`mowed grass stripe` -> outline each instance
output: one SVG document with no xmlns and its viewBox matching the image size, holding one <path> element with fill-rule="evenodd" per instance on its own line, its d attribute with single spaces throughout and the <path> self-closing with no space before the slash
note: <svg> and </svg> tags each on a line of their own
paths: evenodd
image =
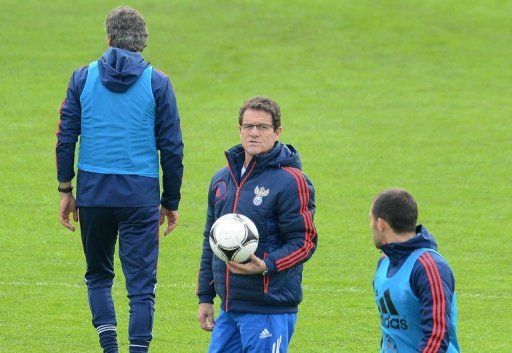
<svg viewBox="0 0 512 353">
<path fill-rule="evenodd" d="M 304 169 L 316 187 L 316 222 L 320 246 L 304 270 L 305 295 L 290 352 L 376 352 L 380 338 L 378 314 L 370 287 L 379 253 L 372 246 L 367 216 L 372 196 L 383 188 L 393 186 L 407 187 L 419 201 L 420 221 L 438 238 L 440 251 L 453 266 L 459 300 L 459 335 L 463 352 L 505 352 L 512 346 L 510 313 L 511 303 L 512 247 L 507 231 L 511 226 L 512 108 L 510 2 L 487 0 L 464 1 L 418 0 L 389 2 L 361 1 L 188 1 L 141 0 L 133 4 L 146 16 L 150 37 L 144 56 L 156 67 L 169 74 L 177 95 L 185 140 L 185 170 L 179 226 L 170 237 L 161 238 L 153 352 L 205 352 L 210 336 L 197 327 L 195 287 L 205 215 L 207 186 L 213 173 L 226 163 L 222 151 L 237 143 L 237 112 L 242 100 L 257 94 L 267 94 L 281 103 L 284 129 L 281 141 L 293 144 L 301 153 Z M 5 1 L 0 2 L 0 31 L 3 60 L 0 69 L 0 265 L 0 351 L 31 353 L 90 352 L 98 349 L 97 337 L 91 323 L 83 277 L 85 268 L 79 233 L 67 233 L 58 222 L 54 151 L 58 111 L 73 69 L 97 59 L 105 48 L 103 20 L 115 1 Z M 118 258 L 114 297 L 118 313 L 120 346 L 126 352 L 128 307 Z"/>
</svg>

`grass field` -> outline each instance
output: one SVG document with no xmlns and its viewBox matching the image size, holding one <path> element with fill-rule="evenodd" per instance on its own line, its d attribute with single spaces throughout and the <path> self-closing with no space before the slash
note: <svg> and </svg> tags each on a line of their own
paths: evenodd
<svg viewBox="0 0 512 353">
<path fill-rule="evenodd" d="M 244 99 L 261 93 L 279 101 L 283 112 L 283 142 L 291 143 L 301 152 L 304 168 L 316 186 L 319 249 L 305 268 L 305 295 L 290 352 L 378 352 L 379 322 L 371 291 L 372 276 L 379 254 L 372 246 L 367 215 L 372 196 L 384 187 L 399 186 L 409 189 L 418 200 L 421 220 L 437 238 L 441 251 L 453 266 L 459 300 L 459 338 L 464 353 L 512 351 L 512 243 L 507 234 L 511 230 L 512 162 L 512 34 L 510 1 L 398 1 L 259 1 L 161 1 L 130 1 L 145 15 L 150 36 L 145 58 L 170 75 L 178 99 L 185 142 L 185 170 L 179 228 L 161 242 L 157 307 L 152 352 L 205 352 L 210 337 L 197 326 L 195 285 L 200 253 L 207 187 L 212 174 L 225 163 L 222 151 L 238 142 L 236 123 L 238 108 Z M 26 1 L 2 0 L 0 4 L 0 202 L 0 352 L 99 352 L 96 333 L 91 326 L 83 281 L 84 262 L 78 233 L 72 235 L 57 222 L 58 199 L 54 154 L 57 113 L 73 70 L 98 58 L 105 49 L 103 21 L 109 9 L 120 4 L 114 1 Z M 122 350 L 127 351 L 127 302 L 122 274 L 119 270 L 114 289 Z"/>
</svg>

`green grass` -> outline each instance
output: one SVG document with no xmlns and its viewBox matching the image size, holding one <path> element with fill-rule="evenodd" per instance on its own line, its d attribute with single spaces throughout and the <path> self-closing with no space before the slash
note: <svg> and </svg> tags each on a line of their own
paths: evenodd
<svg viewBox="0 0 512 353">
<path fill-rule="evenodd" d="M 236 118 L 242 100 L 261 93 L 278 100 L 283 112 L 283 142 L 291 143 L 301 152 L 304 168 L 316 186 L 319 250 L 305 268 L 305 295 L 290 352 L 376 352 L 380 326 L 370 287 L 378 255 L 369 236 L 367 213 L 373 195 L 381 189 L 393 186 L 407 187 L 416 197 L 420 207 L 420 220 L 437 236 L 441 251 L 453 266 L 459 298 L 459 339 L 464 352 L 506 352 L 511 348 L 512 280 L 512 246 L 507 232 L 511 229 L 512 163 L 512 65 L 511 2 L 495 1 L 251 1 L 131 1 L 145 15 L 151 37 L 144 55 L 151 63 L 170 75 L 179 103 L 185 142 L 185 170 L 179 229 L 161 241 L 156 319 L 152 352 L 205 352 L 210 337 L 197 325 L 195 287 L 204 218 L 206 192 L 211 175 L 225 163 L 222 151 L 237 143 Z M 0 4 L 0 120 L 0 352 L 98 352 L 96 334 L 91 324 L 83 282 L 84 264 L 79 235 L 70 233 L 58 224 L 54 148 L 58 111 L 72 70 L 96 59 L 105 49 L 103 21 L 109 9 L 119 4 L 113 1 L 25 1 L 3 0 Z M 122 348 L 127 351 L 127 303 L 120 265 L 114 290 Z"/>
</svg>

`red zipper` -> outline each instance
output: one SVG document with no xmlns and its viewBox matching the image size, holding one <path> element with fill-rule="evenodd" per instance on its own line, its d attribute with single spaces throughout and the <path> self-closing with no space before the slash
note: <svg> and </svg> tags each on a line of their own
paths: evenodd
<svg viewBox="0 0 512 353">
<path fill-rule="evenodd" d="M 244 178 L 241 180 L 240 185 L 238 185 L 237 180 L 234 175 L 228 160 L 228 168 L 230 171 L 230 173 L 234 182 L 236 186 L 236 190 L 234 204 L 232 212 L 235 213 L 238 206 L 239 194 L 241 189 L 251 173 L 254 168 L 256 163 L 254 161 L 253 163 L 250 169 L 251 170 L 246 171 Z M 226 296 L 225 311 L 227 312 L 229 309 L 229 280 L 230 276 L 229 265 L 227 265 L 226 268 Z"/>
<path fill-rule="evenodd" d="M 225 304 L 226 313 L 229 309 L 229 277 L 229 265 L 227 265 L 226 268 L 226 306 Z"/>
<path fill-rule="evenodd" d="M 228 163 L 228 167 L 230 171 L 230 173 L 235 184 L 237 189 L 236 190 L 234 204 L 232 212 L 235 213 L 238 206 L 239 194 L 239 193 L 245 182 L 248 178 L 254 168 L 256 163 L 254 162 L 251 167 L 249 171 L 246 172 L 244 177 L 241 181 L 240 185 L 238 185 L 237 181 L 233 173 L 231 168 Z"/>
<path fill-rule="evenodd" d="M 269 285 L 269 278 L 268 274 L 264 276 L 263 277 L 263 284 L 264 294 L 266 294 L 268 293 Z M 264 255 L 263 257 L 265 260 L 268 256 L 268 252 L 264 252 Z"/>
</svg>

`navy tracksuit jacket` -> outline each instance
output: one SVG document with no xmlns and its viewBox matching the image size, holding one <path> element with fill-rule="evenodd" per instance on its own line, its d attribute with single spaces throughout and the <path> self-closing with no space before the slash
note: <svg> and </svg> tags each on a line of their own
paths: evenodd
<svg viewBox="0 0 512 353">
<path fill-rule="evenodd" d="M 240 179 L 240 172 L 244 159 L 244 151 L 241 145 L 236 146 L 226 152 L 228 166 L 221 169 L 213 178 L 210 185 L 208 197 L 208 207 L 201 262 L 198 280 L 198 295 L 200 303 L 213 303 L 214 296 L 219 295 L 222 301 L 221 306 L 224 311 L 268 314 L 297 312 L 298 306 L 302 299 L 302 277 L 303 263 L 309 259 L 316 249 L 317 235 L 313 220 L 315 208 L 313 185 L 301 170 L 300 154 L 291 146 L 287 146 L 277 142 L 271 151 L 265 154 L 254 156 L 248 166 L 244 174 Z M 264 260 L 268 269 L 267 275 L 238 275 L 230 273 L 225 263 L 214 255 L 210 247 L 208 238 L 210 229 L 215 220 L 221 216 L 233 212 L 243 214 L 254 222 L 260 235 L 259 242 L 255 255 Z"/>
</svg>

